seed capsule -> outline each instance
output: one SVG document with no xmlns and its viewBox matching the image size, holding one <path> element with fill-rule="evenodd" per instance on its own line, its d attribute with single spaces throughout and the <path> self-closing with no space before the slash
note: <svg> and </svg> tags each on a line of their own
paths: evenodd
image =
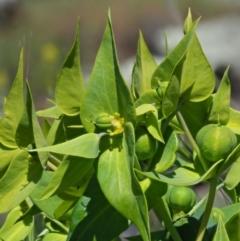
<svg viewBox="0 0 240 241">
<path fill-rule="evenodd" d="M 96 126 L 101 129 L 107 129 L 112 127 L 112 123 L 113 117 L 109 115 L 106 113 L 101 113 L 97 115 L 96 115 L 94 119 L 94 122 L 95 126 Z"/>
<path fill-rule="evenodd" d="M 169 206 L 169 207 L 178 212 L 182 211 L 186 213 L 190 211 L 192 209 L 196 202 L 196 195 L 194 191 L 191 188 L 187 187 L 171 187 L 173 188 L 169 189 L 166 195 L 166 200 Z"/>
<path fill-rule="evenodd" d="M 237 140 L 236 136 L 231 129 L 225 126 L 221 126 L 213 124 L 209 124 L 200 129 L 196 136 L 196 142 L 203 156 L 210 161 L 216 162 L 217 161 L 221 159 L 225 159 L 233 150 L 237 145 Z"/>
</svg>

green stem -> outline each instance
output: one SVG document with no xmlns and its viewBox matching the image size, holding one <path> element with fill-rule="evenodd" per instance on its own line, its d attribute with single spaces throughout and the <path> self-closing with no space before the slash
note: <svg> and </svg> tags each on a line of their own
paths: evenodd
<svg viewBox="0 0 240 241">
<path fill-rule="evenodd" d="M 217 177 L 216 177 L 211 180 L 210 181 L 210 188 L 208 197 L 204 213 L 201 221 L 200 228 L 199 228 L 197 236 L 196 241 L 202 241 L 202 240 L 204 236 L 207 225 L 211 212 L 213 205 L 216 192 L 217 181 Z"/>
<path fill-rule="evenodd" d="M 57 167 L 49 161 L 47 161 L 47 165 L 51 170 L 56 171 L 57 169 Z"/>
<path fill-rule="evenodd" d="M 182 240 L 176 229 L 173 224 L 171 218 L 169 214 L 162 198 L 157 198 L 157 201 L 153 209 L 156 215 L 160 222 L 161 221 L 163 220 L 165 225 L 167 229 L 170 233 L 174 241 L 182 241 Z"/>
<path fill-rule="evenodd" d="M 180 112 L 179 110 L 177 113 L 177 118 L 179 122 L 182 126 L 189 141 L 192 147 L 197 154 L 200 160 L 205 171 L 209 170 L 208 169 L 208 166 L 204 158 L 203 158 L 197 145 L 189 130 L 183 117 Z"/>
</svg>

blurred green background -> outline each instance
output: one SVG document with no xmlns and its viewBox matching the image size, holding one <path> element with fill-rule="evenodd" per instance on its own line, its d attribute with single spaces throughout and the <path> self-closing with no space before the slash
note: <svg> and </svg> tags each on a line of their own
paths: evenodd
<svg viewBox="0 0 240 241">
<path fill-rule="evenodd" d="M 238 0 L 201 0 L 197 1 L 187 0 L 106 0 L 99 1 L 91 0 L 84 1 L 78 0 L 1 0 L 0 6 L 0 107 L 5 99 L 16 74 L 20 50 L 23 45 L 25 52 L 25 74 L 29 80 L 37 109 L 46 107 L 47 103 L 45 98 L 54 98 L 54 89 L 58 74 L 61 68 L 63 62 L 74 40 L 75 29 L 78 16 L 80 16 L 81 64 L 86 81 L 92 68 L 96 54 L 100 44 L 102 36 L 106 24 L 108 8 L 110 8 L 120 64 L 128 58 L 135 55 L 137 44 L 138 32 L 140 28 L 151 51 L 155 55 L 160 55 L 165 52 L 155 48 L 151 37 L 157 31 L 170 24 L 178 26 L 181 28 L 189 7 L 191 8 L 194 19 L 200 16 L 205 20 L 228 13 L 240 13 L 240 5 Z"/>
</svg>

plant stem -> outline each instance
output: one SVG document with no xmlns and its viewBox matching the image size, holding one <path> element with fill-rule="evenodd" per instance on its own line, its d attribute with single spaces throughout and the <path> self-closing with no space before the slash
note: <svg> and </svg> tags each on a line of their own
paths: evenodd
<svg viewBox="0 0 240 241">
<path fill-rule="evenodd" d="M 189 141 L 192 147 L 197 154 L 200 160 L 205 171 L 209 170 L 208 169 L 208 166 L 204 158 L 203 158 L 197 145 L 189 130 L 183 117 L 180 112 L 181 111 L 177 111 L 177 118 L 180 123 L 182 126 Z"/>
<path fill-rule="evenodd" d="M 211 212 L 214 201 L 215 196 L 216 192 L 217 181 L 217 177 L 216 177 L 210 180 L 210 186 L 209 193 L 205 209 L 201 222 L 199 230 L 197 236 L 196 241 L 202 241 L 207 225 Z"/>
<path fill-rule="evenodd" d="M 56 171 L 57 169 L 57 167 L 49 161 L 47 161 L 47 165 L 51 170 Z"/>
<path fill-rule="evenodd" d="M 182 240 L 176 229 L 173 224 L 170 216 L 167 210 L 163 200 L 162 198 L 157 198 L 157 201 L 153 209 L 156 215 L 160 222 L 161 221 L 163 220 L 165 225 L 167 229 L 170 233 L 174 241 L 182 241 Z"/>
</svg>

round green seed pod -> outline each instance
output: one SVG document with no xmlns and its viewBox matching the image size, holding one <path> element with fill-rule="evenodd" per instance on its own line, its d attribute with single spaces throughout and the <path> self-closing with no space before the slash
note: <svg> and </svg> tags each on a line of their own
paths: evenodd
<svg viewBox="0 0 240 241">
<path fill-rule="evenodd" d="M 196 142 L 203 156 L 210 161 L 215 162 L 221 159 L 225 159 L 233 150 L 237 145 L 237 140 L 236 136 L 231 129 L 225 126 L 221 126 L 213 124 L 209 124 L 200 129 L 196 136 Z"/>
<path fill-rule="evenodd" d="M 95 126 L 96 126 L 101 129 L 107 129 L 112 127 L 112 118 L 114 118 L 106 113 L 99 113 L 99 114 L 95 116 L 94 121 Z"/>
<path fill-rule="evenodd" d="M 173 187 L 169 189 L 166 195 L 166 200 L 170 208 L 178 212 L 182 211 L 186 213 L 190 211 L 192 209 L 196 202 L 196 195 L 194 191 L 191 188 L 187 187 Z"/>
<path fill-rule="evenodd" d="M 158 144 L 156 139 L 148 132 L 146 128 L 142 127 L 138 127 L 136 130 L 136 139 L 135 150 L 138 160 L 143 161 L 152 158 L 155 154 L 157 150 Z"/>
</svg>

